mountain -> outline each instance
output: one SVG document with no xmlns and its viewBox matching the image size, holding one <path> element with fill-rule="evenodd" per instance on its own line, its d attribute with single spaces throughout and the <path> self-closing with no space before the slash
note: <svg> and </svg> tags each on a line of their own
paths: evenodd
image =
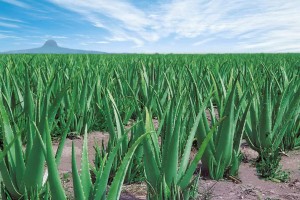
<svg viewBox="0 0 300 200">
<path fill-rule="evenodd" d="M 58 46 L 57 42 L 53 40 L 47 40 L 42 47 L 29 49 L 12 51 L 3 52 L 1 53 L 8 54 L 105 54 L 105 52 L 95 51 L 90 51 L 74 49 L 71 49 Z"/>
</svg>

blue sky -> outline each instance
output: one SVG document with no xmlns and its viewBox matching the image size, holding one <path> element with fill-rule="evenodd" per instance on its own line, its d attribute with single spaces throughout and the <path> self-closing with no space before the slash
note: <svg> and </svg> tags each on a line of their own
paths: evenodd
<svg viewBox="0 0 300 200">
<path fill-rule="evenodd" d="M 44 0 L 37 1 L 33 0 L 0 0 L 0 52 L 4 51 L 39 47 L 48 39 L 55 39 L 60 46 L 71 48 L 112 52 L 128 52 L 151 53 L 157 52 L 166 53 L 195 53 L 260 52 L 300 52 L 300 0 L 253 0 L 249 1 L 243 0 L 157 0 L 150 1 L 144 0 Z"/>
</svg>

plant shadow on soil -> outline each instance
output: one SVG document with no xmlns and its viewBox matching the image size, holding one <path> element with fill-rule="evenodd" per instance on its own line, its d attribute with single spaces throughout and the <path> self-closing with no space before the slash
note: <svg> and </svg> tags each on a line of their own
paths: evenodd
<svg viewBox="0 0 300 200">
<path fill-rule="evenodd" d="M 219 199 L 230 200 L 246 199 L 248 200 L 265 199 L 300 200 L 300 150 L 288 152 L 286 156 L 282 156 L 281 163 L 283 170 L 290 172 L 290 180 L 285 183 L 277 183 L 261 179 L 257 175 L 254 163 L 258 153 L 252 150 L 244 141 L 241 146 L 241 152 L 243 153 L 244 157 L 239 170 L 239 179 L 241 183 L 235 183 L 231 180 L 225 180 L 217 181 L 201 179 L 199 186 L 199 199 L 208 199 L 215 200 Z M 81 152 L 83 140 L 83 138 L 74 138 L 66 140 L 59 168 L 61 175 L 62 181 L 69 199 L 73 199 L 73 192 L 71 168 L 71 160 L 72 140 L 74 142 L 78 167 L 80 167 Z M 121 196 L 120 200 L 141 200 L 146 199 L 146 192 L 147 188 L 145 183 L 136 183 L 138 184 L 127 185 L 123 185 Z M 93 162 L 95 152 L 94 147 L 95 143 L 101 144 L 103 140 L 106 145 L 110 136 L 106 133 L 100 132 L 93 132 L 88 135 L 89 160 L 92 164 Z M 53 147 L 55 151 L 57 149 L 58 143 L 54 142 Z"/>
</svg>

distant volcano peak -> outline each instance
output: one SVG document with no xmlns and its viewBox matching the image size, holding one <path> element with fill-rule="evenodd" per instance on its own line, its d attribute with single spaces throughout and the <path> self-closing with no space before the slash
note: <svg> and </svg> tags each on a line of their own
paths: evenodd
<svg viewBox="0 0 300 200">
<path fill-rule="evenodd" d="M 55 40 L 50 39 L 45 42 L 42 47 L 34 48 L 30 49 L 18 50 L 14 51 L 2 52 L 5 54 L 103 54 L 106 52 L 95 51 L 91 51 L 76 49 L 72 49 L 59 46 Z M 1 55 L 1 51 L 0 53 Z"/>
<path fill-rule="evenodd" d="M 58 47 L 58 45 L 56 41 L 54 40 L 47 40 L 43 46 L 44 47 Z"/>
</svg>

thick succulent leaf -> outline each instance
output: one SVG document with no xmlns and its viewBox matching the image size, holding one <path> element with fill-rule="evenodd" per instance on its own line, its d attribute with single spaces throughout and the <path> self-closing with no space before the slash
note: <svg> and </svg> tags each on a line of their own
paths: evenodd
<svg viewBox="0 0 300 200">
<path fill-rule="evenodd" d="M 261 119 L 259 125 L 259 133 L 260 139 L 259 137 L 260 144 L 262 148 L 269 148 L 271 147 L 272 131 L 272 118 L 271 103 L 272 105 L 271 99 L 269 82 L 267 80 L 264 87 L 263 101 L 262 99 L 261 105 L 261 114 L 260 112 Z"/>
<path fill-rule="evenodd" d="M 225 168 L 229 166 L 231 161 L 233 148 L 233 143 L 235 131 L 234 130 L 235 125 L 234 120 L 235 115 L 234 110 L 234 102 L 236 94 L 236 85 L 238 81 L 238 77 L 237 77 L 233 86 L 229 94 L 229 96 L 226 102 L 224 112 L 221 116 L 225 116 L 226 117 L 219 127 L 217 135 L 216 148 L 216 153 L 215 157 L 216 161 L 222 163 L 222 165 L 225 165 Z M 222 157 L 220 156 L 222 151 Z"/>
<path fill-rule="evenodd" d="M 214 125 L 203 141 L 195 157 L 187 169 L 184 173 L 180 178 L 178 184 L 183 190 L 187 187 L 190 182 L 200 160 L 210 140 L 214 133 L 216 128 L 223 122 L 224 118 L 221 118 L 218 123 Z"/>
<path fill-rule="evenodd" d="M 207 104 L 211 97 L 212 93 L 209 96 L 202 105 L 196 118 L 194 122 L 190 132 L 189 131 L 188 137 L 183 154 L 180 165 L 177 177 L 178 177 L 177 181 L 184 175 L 186 170 L 188 166 L 190 153 L 193 141 L 194 141 L 195 135 L 199 125 L 200 119 L 201 121 L 202 114 Z"/>
<path fill-rule="evenodd" d="M 118 152 L 124 139 L 125 139 L 125 135 L 119 139 L 117 143 L 112 149 L 108 156 L 108 158 L 106 162 L 102 173 L 98 173 L 94 187 L 94 199 L 101 199 L 105 196 L 106 188 L 108 183 L 109 177 L 113 163 Z"/>
<path fill-rule="evenodd" d="M 1 90 L 0 91 L 0 112 L 1 124 L 3 131 L 3 140 L 4 146 L 6 146 L 12 142 L 14 138 L 14 134 L 11 126 L 10 123 L 8 115 L 4 106 Z M 12 174 L 16 174 L 16 160 L 15 143 L 13 143 L 11 147 L 7 153 L 8 161 L 8 166 L 11 171 Z M 15 177 L 13 177 L 13 180 L 15 180 Z"/>
<path fill-rule="evenodd" d="M 133 156 L 136 149 L 139 145 L 149 133 L 145 133 L 137 139 L 133 145 L 129 148 L 127 154 L 126 152 L 124 159 L 123 157 L 122 163 L 117 172 L 115 176 L 109 191 L 107 200 L 112 200 L 119 199 L 121 192 L 122 185 L 124 181 L 127 170 L 130 162 Z"/>
<path fill-rule="evenodd" d="M 6 188 L 11 195 L 11 196 L 15 198 L 19 198 L 21 197 L 21 193 L 17 190 L 15 183 L 13 181 L 13 177 L 11 177 L 10 172 L 9 174 L 8 168 L 5 162 L 1 158 L 0 166 L 0 170 L 2 178 L 2 180 Z"/>
<path fill-rule="evenodd" d="M 143 141 L 144 155 L 144 161 L 145 173 L 146 177 L 149 182 L 150 186 L 155 188 L 157 186 L 160 175 L 161 163 L 160 159 L 156 156 L 160 155 L 158 154 L 159 148 L 155 148 L 158 142 L 159 141 L 149 135 L 148 135 L 146 139 Z M 146 114 L 145 131 L 146 133 L 150 132 L 151 133 L 155 133 L 153 127 L 151 115 L 149 113 L 147 109 L 146 110 Z"/>
<path fill-rule="evenodd" d="M 46 126 L 47 110 L 48 101 L 46 97 L 44 99 L 44 113 L 42 113 L 43 117 L 42 116 L 43 121 L 39 125 L 38 129 L 39 133 L 36 133 L 34 139 L 32 148 L 28 156 L 28 159 L 26 163 L 26 168 L 24 176 L 24 184 L 25 184 L 28 191 L 30 191 L 36 188 L 40 189 L 42 186 L 44 170 L 45 156 L 41 149 L 42 148 L 39 137 L 42 137 L 43 141 L 45 141 L 47 124 Z M 40 133 L 42 135 L 37 135 Z"/>
<path fill-rule="evenodd" d="M 90 171 L 88 155 L 88 147 L 87 140 L 88 142 L 87 130 L 87 126 L 85 126 L 85 131 L 83 145 L 81 161 L 81 172 L 80 177 L 84 193 L 86 198 L 87 198 L 90 196 L 92 189 L 92 183 L 90 175 Z"/>
<path fill-rule="evenodd" d="M 48 130 L 45 134 L 46 134 L 46 159 L 48 170 L 49 177 L 48 175 L 48 177 L 51 195 L 52 198 L 55 199 L 59 199 L 63 200 L 67 198 L 66 197 L 62 184 L 60 180 L 58 169 L 55 160 L 54 153 L 52 147 L 51 137 L 50 133 L 47 127 L 48 126 L 48 122 L 47 120 L 45 121 L 46 125 L 46 130 Z M 42 142 L 42 140 L 39 141 Z"/>
<path fill-rule="evenodd" d="M 74 142 L 72 142 L 72 170 L 73 184 L 74 190 L 73 188 L 75 199 L 76 200 L 86 200 L 87 198 L 85 197 L 83 188 L 82 183 L 80 179 L 80 177 L 78 173 L 77 166 L 76 157 L 75 153 Z"/>
</svg>

